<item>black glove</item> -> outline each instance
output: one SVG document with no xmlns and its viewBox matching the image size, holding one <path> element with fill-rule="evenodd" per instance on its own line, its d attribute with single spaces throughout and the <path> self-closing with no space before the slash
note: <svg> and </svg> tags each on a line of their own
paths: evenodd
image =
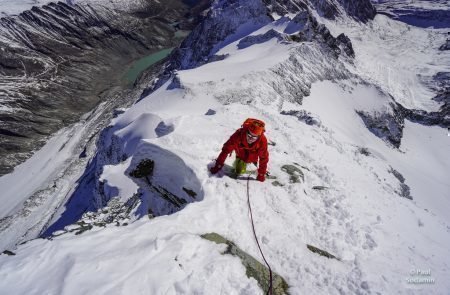
<svg viewBox="0 0 450 295">
<path fill-rule="evenodd" d="M 215 174 L 221 170 L 223 166 L 224 165 L 217 164 L 216 162 L 216 165 L 210 168 L 210 172 L 213 174 Z"/>
</svg>

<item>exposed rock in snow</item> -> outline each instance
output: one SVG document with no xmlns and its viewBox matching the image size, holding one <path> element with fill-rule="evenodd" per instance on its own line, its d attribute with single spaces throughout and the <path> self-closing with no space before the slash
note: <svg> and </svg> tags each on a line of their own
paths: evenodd
<svg viewBox="0 0 450 295">
<path fill-rule="evenodd" d="M 438 48 L 441 50 L 450 50 L 450 33 L 448 34 L 449 36 L 445 43 Z"/>
<path fill-rule="evenodd" d="M 350 57 L 354 57 L 355 55 L 352 44 L 350 38 L 343 33 L 339 34 L 336 39 L 338 43 L 340 48 Z"/>
<path fill-rule="evenodd" d="M 351 0 L 337 0 L 337 2 L 341 4 L 348 15 L 354 18 L 359 21 L 366 22 L 373 19 L 375 16 L 377 12 L 374 6 L 372 5 L 370 0 L 357 1 Z"/>
<path fill-rule="evenodd" d="M 447 0 L 417 0 L 413 1 L 395 0 L 379 0 L 381 1 L 374 0 L 373 2 L 379 13 L 384 14 L 392 18 L 406 23 L 415 26 L 426 28 L 430 27 L 439 28 L 450 28 L 450 8 Z"/>
<path fill-rule="evenodd" d="M 402 197 L 412 200 L 413 198 L 410 194 L 410 188 L 409 186 L 405 184 L 405 179 L 401 173 L 391 167 L 392 168 L 388 171 L 391 173 L 398 179 L 400 183 L 399 187 L 398 194 Z"/>
<path fill-rule="evenodd" d="M 304 110 L 295 111 L 289 110 L 291 111 L 283 111 L 279 114 L 285 115 L 289 115 L 294 116 L 299 119 L 298 120 L 307 124 L 310 125 L 320 126 L 321 125 L 320 120 L 312 115 L 311 113 Z"/>
<path fill-rule="evenodd" d="M 346 55 L 350 57 L 354 57 L 354 52 L 352 46 L 351 41 L 345 34 L 341 34 L 336 38 L 332 36 L 330 32 L 325 25 L 318 23 L 317 19 L 313 16 L 307 11 L 304 11 L 299 13 L 293 18 L 292 23 L 297 25 L 293 26 L 298 29 L 297 33 L 290 36 L 293 41 L 302 42 L 316 40 L 324 43 L 333 50 L 337 56 L 343 51 Z M 292 24 L 285 29 L 295 30 L 292 26 Z"/>
<path fill-rule="evenodd" d="M 202 235 L 202 238 L 214 242 L 218 244 L 223 244 L 227 245 L 227 249 L 225 250 L 224 254 L 228 254 L 239 257 L 246 268 L 246 275 L 253 278 L 259 282 L 257 283 L 261 286 L 262 290 L 269 290 L 269 287 L 272 283 L 272 291 L 274 295 L 289 294 L 288 289 L 289 287 L 285 280 L 279 275 L 277 273 L 273 273 L 273 281 L 269 283 L 269 269 L 253 257 L 241 249 L 234 243 L 228 240 L 220 235 L 216 233 L 209 233 Z"/>
<path fill-rule="evenodd" d="M 286 35 L 279 32 L 273 29 L 270 29 L 270 30 L 261 35 L 253 35 L 242 38 L 237 45 L 238 49 L 243 49 L 252 45 L 256 44 L 260 44 L 268 41 L 272 39 L 276 39 L 276 40 L 281 42 L 283 41 L 287 41 Z"/>
<path fill-rule="evenodd" d="M 393 103 L 388 104 L 391 108 L 384 112 L 376 112 L 371 114 L 364 111 L 357 111 L 358 115 L 360 115 L 368 129 L 372 132 L 377 136 L 385 140 L 390 143 L 394 146 L 398 148 L 400 145 L 402 137 L 402 134 L 405 115 L 402 108 Z"/>
<path fill-rule="evenodd" d="M 264 0 L 270 9 L 271 12 L 275 12 L 279 15 L 284 15 L 288 13 L 293 13 L 295 14 L 303 10 L 309 9 L 317 11 L 318 14 L 329 19 L 334 19 L 338 16 L 343 16 L 347 15 L 352 17 L 359 21 L 366 22 L 374 18 L 376 11 L 375 9 L 369 0 L 356 1 L 348 0 Z"/>
</svg>

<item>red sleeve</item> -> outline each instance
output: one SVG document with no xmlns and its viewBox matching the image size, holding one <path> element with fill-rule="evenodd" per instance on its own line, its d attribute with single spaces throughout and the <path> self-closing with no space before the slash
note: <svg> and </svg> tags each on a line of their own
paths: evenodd
<svg viewBox="0 0 450 295">
<path fill-rule="evenodd" d="M 267 166 L 269 159 L 268 146 L 266 137 L 263 134 L 263 136 L 261 139 L 261 145 L 258 151 L 259 161 L 258 170 L 258 174 L 265 174 L 267 170 Z"/>
<path fill-rule="evenodd" d="M 236 148 L 239 142 L 240 130 L 237 130 L 225 143 L 222 148 L 222 152 L 221 152 L 216 161 L 216 165 L 219 164 L 217 165 L 223 166 L 227 156 Z"/>
</svg>

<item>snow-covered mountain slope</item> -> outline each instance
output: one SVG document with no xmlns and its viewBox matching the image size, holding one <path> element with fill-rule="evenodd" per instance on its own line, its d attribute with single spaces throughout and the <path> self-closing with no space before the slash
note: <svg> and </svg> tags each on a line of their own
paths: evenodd
<svg viewBox="0 0 450 295">
<path fill-rule="evenodd" d="M 77 188 L 64 210 L 57 210 L 53 223 L 63 227 L 66 217 L 90 202 L 90 206 L 81 221 L 57 232 L 49 239 L 36 239 L 18 247 L 15 256 L 0 255 L 0 289 L 9 294 L 106 294 L 263 294 L 260 283 L 250 276 L 239 257 L 231 255 L 228 247 L 205 240 L 199 236 L 213 231 L 234 242 L 239 248 L 261 261 L 253 236 L 248 212 L 246 190 L 248 184 L 256 229 L 265 255 L 273 270 L 285 279 L 292 294 L 447 294 L 449 289 L 450 253 L 449 144 L 444 116 L 433 122 L 422 120 L 434 112 L 442 113 L 442 106 L 431 100 L 433 93 L 422 79 L 406 82 L 415 77 L 408 72 L 427 71 L 431 77 L 449 63 L 436 65 L 433 60 L 439 49 L 433 46 L 421 48 L 418 62 L 407 62 L 415 51 L 396 56 L 393 46 L 407 46 L 409 29 L 417 39 L 442 38 L 440 32 L 413 29 L 380 15 L 365 25 L 343 15 L 333 20 L 305 11 L 267 16 L 262 1 L 217 1 L 205 22 L 217 25 L 215 34 L 200 25 L 173 55 L 171 68 L 178 64 L 178 70 L 164 73 L 153 85 L 152 92 L 111 121 L 110 126 L 103 131 L 96 155 L 83 177 L 93 179 L 92 192 L 86 184 Z M 269 170 L 273 178 L 261 183 L 245 177 L 231 179 L 224 170 L 214 177 L 208 171 L 224 142 L 249 116 L 266 121 L 270 155 Z M 381 68 L 391 65 L 392 81 L 383 81 L 380 69 L 371 70 L 370 59 L 380 60 Z M 154 161 L 153 175 L 149 182 L 142 178 L 142 162 L 145 158 Z M 328 259 L 310 251 L 307 244 L 325 250 L 339 259 Z M 405 88 L 413 86 L 415 100 L 408 100 Z M 236 19 L 221 18 L 237 10 Z M 370 49 L 377 43 L 385 50 Z M 383 42 L 386 32 L 393 34 Z"/>
<path fill-rule="evenodd" d="M 111 7 L 115 10 L 121 11 L 128 11 L 130 7 L 133 8 L 138 2 L 143 3 L 143 1 L 139 0 L 126 1 L 114 0 L 67 0 L 62 1 L 52 0 L 0 0 L 0 17 L 18 15 L 24 11 L 32 9 L 33 6 L 40 7 L 46 4 L 53 2 L 53 3 L 62 2 L 71 5 L 83 3 L 88 3 L 94 5 L 102 5 L 106 7 Z"/>
<path fill-rule="evenodd" d="M 16 15 L 35 6 L 43 5 L 52 2 L 51 0 L 0 0 L 0 15 L 1 17 L 5 16 Z"/>
<path fill-rule="evenodd" d="M 124 77 L 133 62 L 161 50 L 178 46 L 182 39 L 178 34 L 180 27 L 194 26 L 197 19 L 189 6 L 178 0 L 166 1 L 163 5 L 158 1 L 135 0 L 123 1 L 91 1 L 78 1 L 77 4 L 60 2 L 36 6 L 15 16 L 0 17 L 0 175 L 10 173 L 14 167 L 31 156 L 32 152 L 41 147 L 53 133 L 78 121 L 83 114 L 90 111 L 104 99 L 104 93 L 115 87 L 124 89 L 128 87 Z"/>
<path fill-rule="evenodd" d="M 378 15 L 370 25 L 362 28 L 358 26 L 352 27 L 345 22 L 327 23 L 332 33 L 337 34 L 344 33 L 349 36 L 356 50 L 355 71 L 366 80 L 381 86 L 383 90 L 391 94 L 399 103 L 410 109 L 420 109 L 428 111 L 438 111 L 442 103 L 432 100 L 436 95 L 436 88 L 432 86 L 433 76 L 440 72 L 450 72 L 450 66 L 448 62 L 450 53 L 436 50 L 446 39 L 447 30 L 428 30 L 414 27 L 391 19 L 383 15 Z"/>
<path fill-rule="evenodd" d="M 429 27 L 440 28 L 448 28 L 450 25 L 450 1 L 446 0 L 393 0 L 373 0 L 372 2 L 375 4 L 378 12 L 389 16 L 397 20 L 407 23 L 411 25 L 425 28 Z"/>
</svg>

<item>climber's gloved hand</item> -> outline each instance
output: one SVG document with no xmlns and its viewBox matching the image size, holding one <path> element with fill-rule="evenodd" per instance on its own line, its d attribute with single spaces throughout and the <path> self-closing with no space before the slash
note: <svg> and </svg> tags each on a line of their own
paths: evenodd
<svg viewBox="0 0 450 295">
<path fill-rule="evenodd" d="M 210 172 L 213 174 L 215 174 L 221 170 L 223 166 L 224 165 L 217 164 L 216 162 L 216 165 L 210 168 Z"/>
<path fill-rule="evenodd" d="M 257 179 L 258 181 L 263 182 L 265 181 L 265 174 L 260 174 L 262 173 L 258 174 Z"/>
</svg>

